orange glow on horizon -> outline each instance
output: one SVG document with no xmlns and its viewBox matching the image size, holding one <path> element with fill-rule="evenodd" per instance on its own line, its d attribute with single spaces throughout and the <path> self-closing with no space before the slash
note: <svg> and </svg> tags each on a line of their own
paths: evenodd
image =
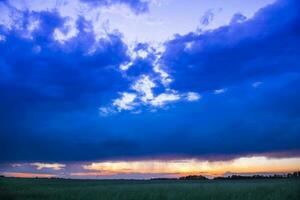
<svg viewBox="0 0 300 200">
<path fill-rule="evenodd" d="M 7 177 L 11 177 L 24 178 L 36 178 L 34 177 L 43 178 L 48 178 L 55 177 L 57 176 L 53 174 L 49 174 L 35 173 L 30 173 L 14 172 L 4 172 L 3 175 Z"/>
<path fill-rule="evenodd" d="M 176 174 L 179 176 L 200 174 L 208 176 L 221 176 L 229 172 L 236 173 L 286 173 L 300 170 L 300 158 L 269 158 L 260 156 L 262 157 L 244 157 L 228 161 L 203 161 L 194 159 L 178 160 L 165 161 L 157 160 L 135 161 L 126 161 L 96 162 L 89 164 L 83 165 L 83 168 L 92 172 L 100 172 L 104 175 L 117 174 L 129 174 L 133 173 L 148 174 Z M 89 175 L 88 171 L 85 175 Z"/>
<path fill-rule="evenodd" d="M 223 176 L 233 174 L 259 174 L 268 173 L 272 174 L 279 173 L 288 173 L 298 171 L 300 171 L 300 157 L 288 158 L 270 158 L 263 156 L 254 156 L 252 157 L 243 157 L 232 160 L 222 161 L 208 161 L 196 159 L 157 160 L 118 161 L 112 161 L 85 163 L 80 162 L 76 163 L 65 164 L 51 163 L 34 163 L 11 164 L 12 170 L 7 169 L 1 174 L 5 176 L 12 177 L 32 178 L 36 177 L 47 178 L 55 177 L 80 178 L 98 178 L 139 177 L 177 177 L 191 175 L 202 175 L 208 177 Z M 22 172 L 21 170 L 26 170 L 26 172 Z"/>
<path fill-rule="evenodd" d="M 70 176 L 96 176 L 94 177 L 101 176 L 110 176 L 118 174 L 119 173 L 107 172 L 73 172 L 75 173 L 70 173 Z"/>
</svg>

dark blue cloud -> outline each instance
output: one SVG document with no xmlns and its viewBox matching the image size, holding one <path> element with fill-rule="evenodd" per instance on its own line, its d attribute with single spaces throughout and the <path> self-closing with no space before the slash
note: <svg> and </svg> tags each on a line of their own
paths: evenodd
<svg viewBox="0 0 300 200">
<path fill-rule="evenodd" d="M 2 154 L 6 152 L 7 144 L 11 149 L 11 144 L 21 142 L 20 148 L 28 142 L 26 138 L 35 133 L 43 134 L 43 139 L 47 138 L 47 134 L 63 134 L 63 132 L 73 131 L 76 123 L 64 124 L 64 118 L 70 122 L 70 117 L 81 121 L 89 112 L 96 113 L 99 106 L 111 98 L 118 91 L 127 87 L 127 82 L 119 71 L 119 65 L 123 62 L 128 60 L 127 47 L 121 40 L 121 36 L 116 33 L 108 35 L 106 39 L 95 40 L 94 33 L 88 29 L 89 23 L 82 18 L 78 19 L 76 25 L 80 34 L 62 44 L 54 38 L 54 31 L 63 27 L 65 19 L 54 12 L 25 12 L 20 26 L 11 30 L 1 27 L 1 34 L 5 36 L 5 40 L 0 42 L 0 84 L 1 136 L 1 146 Z M 39 20 L 39 27 L 29 35 L 25 35 L 29 17 L 33 17 Z M 77 111 L 79 117 L 75 116 Z M 55 129 L 60 126 L 60 130 Z M 56 118 L 58 123 L 54 122 Z M 8 158 L 10 153 L 7 153 Z"/>
<path fill-rule="evenodd" d="M 142 57 L 138 56 L 132 60 L 132 64 L 130 65 L 128 70 L 126 70 L 126 75 L 131 78 L 135 78 L 145 74 L 151 75 L 152 74 L 154 76 L 153 66 L 156 58 L 155 51 L 155 50 L 150 47 L 149 44 L 145 43 L 138 43 L 133 50 L 134 53 L 138 55 L 140 53 L 138 52 L 143 52 L 146 54 L 145 57 Z"/>
<path fill-rule="evenodd" d="M 232 18 L 230 23 L 233 24 L 234 23 L 238 23 L 243 22 L 247 19 L 244 15 L 240 13 L 235 13 L 237 14 L 234 14 Z"/>
<path fill-rule="evenodd" d="M 81 161 L 123 158 L 134 159 L 143 157 L 178 156 L 218 159 L 230 158 L 242 155 L 288 152 L 285 156 L 299 150 L 300 98 L 300 65 L 299 61 L 300 49 L 299 5 L 297 1 L 282 1 L 261 10 L 251 19 L 244 21 L 242 16 L 236 15 L 228 26 L 204 33 L 192 33 L 178 37 L 166 43 L 166 51 L 159 62 L 163 63 L 174 80 L 170 87 L 182 92 L 197 91 L 204 97 L 198 102 L 182 102 L 156 112 L 144 112 L 140 114 L 121 113 L 104 118 L 99 117 L 98 107 L 116 98 L 116 93 L 129 88 L 128 79 L 133 79 L 143 74 L 153 74 L 151 66 L 155 60 L 155 53 L 151 53 L 145 58 L 136 58 L 124 79 L 118 69 L 120 64 L 131 62 L 127 52 L 127 48 L 117 33 L 109 34 L 107 39 L 96 41 L 93 32 L 89 30 L 90 23 L 81 18 L 77 22 L 78 35 L 62 44 L 53 38 L 55 28 L 62 29 L 65 20 L 56 13 L 45 12 L 39 13 L 25 13 L 21 28 L 8 30 L 1 26 L 1 33 L 7 38 L 0 43 L 0 161 Z M 27 37 L 24 31 L 29 24 L 25 21 L 29 16 L 38 17 L 42 24 Z M 222 88 L 228 88 L 225 93 L 215 95 L 211 91 Z M 134 51 L 145 50 L 150 47 L 146 44 L 139 44 Z M 184 48 L 187 42 L 192 44 L 191 48 Z M 254 85 L 259 81 L 261 85 Z"/>
<path fill-rule="evenodd" d="M 111 91 L 112 88 L 119 89 L 124 87 L 124 80 L 118 70 L 119 64 L 129 59 L 127 52 L 127 47 L 122 41 L 119 35 L 113 34 L 108 35 L 109 38 L 96 41 L 92 31 L 86 33 L 85 28 L 90 24 L 82 18 L 79 18 L 77 22 L 77 28 L 80 34 L 67 41 L 63 44 L 55 40 L 53 34 L 55 29 L 61 28 L 64 20 L 55 13 L 42 12 L 29 14 L 35 16 L 40 20 L 40 27 L 30 34 L 32 39 L 22 37 L 25 27 L 19 30 L 6 31 L 4 28 L 3 33 L 6 38 L 4 42 L 1 42 L 0 50 L 1 56 L 1 69 L 6 75 L 0 82 L 3 87 L 8 86 L 12 88 L 19 89 L 23 92 L 28 89 L 33 93 L 35 93 L 41 98 L 52 100 L 73 100 L 89 94 L 100 93 L 104 91 Z M 4 96 L 7 98 L 12 93 L 8 93 Z M 23 18 L 27 19 L 28 12 Z"/>
<path fill-rule="evenodd" d="M 267 76 L 271 76 L 289 72 L 299 72 L 299 56 L 300 52 L 299 23 L 299 6 L 297 1 L 283 1 L 259 10 L 253 18 L 242 23 L 232 23 L 228 26 L 221 27 L 215 30 L 202 33 L 191 33 L 183 36 L 179 36 L 175 39 L 170 41 L 166 44 L 167 49 L 163 60 L 174 78 L 174 87 L 178 89 L 205 91 L 240 83 L 246 80 L 254 80 L 263 78 Z M 186 43 L 191 43 L 192 45 L 190 49 L 185 48 Z M 232 20 L 236 22 L 236 14 Z"/>
</svg>

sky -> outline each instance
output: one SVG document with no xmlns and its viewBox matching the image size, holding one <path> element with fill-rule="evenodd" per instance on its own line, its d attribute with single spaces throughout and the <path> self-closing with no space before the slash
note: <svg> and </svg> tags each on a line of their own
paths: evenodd
<svg viewBox="0 0 300 200">
<path fill-rule="evenodd" d="M 0 174 L 7 176 L 26 177 L 100 178 L 132 178 L 141 179 L 159 177 L 175 177 L 194 174 L 210 177 L 234 174 L 261 174 L 284 173 L 300 170 L 300 60 L 300 6 L 298 0 L 266 0 L 256 1 L 230 0 L 225 2 L 221 0 L 192 0 L 188 1 L 172 0 L 47 0 L 2 0 L 0 4 Z"/>
</svg>

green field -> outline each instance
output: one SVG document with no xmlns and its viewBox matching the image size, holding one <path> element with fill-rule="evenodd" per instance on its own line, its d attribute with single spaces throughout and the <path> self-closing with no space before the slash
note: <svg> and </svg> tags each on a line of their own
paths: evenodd
<svg viewBox="0 0 300 200">
<path fill-rule="evenodd" d="M 300 200 L 300 181 L 288 179 L 280 180 L 244 180 L 196 181 L 173 181 L 169 180 L 163 181 L 142 181 L 120 180 L 75 180 L 53 179 L 30 179 L 8 178 L 0 178 L 0 200 L 41 200 L 45 199 L 62 200 L 68 199 L 105 200 L 162 200 L 166 199 L 173 200 L 183 200 L 198 199 L 209 200 L 220 199 L 229 200 L 233 199 L 240 200 Z"/>
</svg>

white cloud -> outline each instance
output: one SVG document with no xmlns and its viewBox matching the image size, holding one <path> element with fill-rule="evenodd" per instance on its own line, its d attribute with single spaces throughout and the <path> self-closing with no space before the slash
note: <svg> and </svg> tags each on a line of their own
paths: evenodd
<svg viewBox="0 0 300 200">
<path fill-rule="evenodd" d="M 153 68 L 154 72 L 155 72 L 159 74 L 161 83 L 166 87 L 173 81 L 170 76 L 166 71 L 162 69 L 160 61 L 161 57 L 161 56 L 165 50 L 165 46 L 162 44 L 153 44 L 153 49 L 155 49 L 155 52 L 156 58 L 153 64 Z"/>
<path fill-rule="evenodd" d="M 189 42 L 185 43 L 185 48 L 183 48 L 187 51 L 191 49 L 193 45 L 194 42 Z"/>
<path fill-rule="evenodd" d="M 136 91 L 142 95 L 141 100 L 144 102 L 148 102 L 146 101 L 151 100 L 155 97 L 154 96 L 152 92 L 152 88 L 154 88 L 156 86 L 154 82 L 151 80 L 150 80 L 149 76 L 144 75 L 142 78 L 137 81 L 136 81 L 134 85 L 132 85 L 132 89 Z"/>
<path fill-rule="evenodd" d="M 153 70 L 160 75 L 160 78 L 162 83 L 166 88 L 173 80 L 171 79 L 169 74 L 163 70 L 161 68 L 159 65 L 155 64 Z"/>
<path fill-rule="evenodd" d="M 131 59 L 132 60 L 136 60 L 134 59 L 140 58 L 144 59 L 148 57 L 149 53 L 153 53 L 154 48 L 151 48 L 149 43 L 149 47 L 144 49 L 139 49 L 137 50 L 135 49 L 139 43 L 140 42 L 135 42 L 127 43 L 129 42 L 125 43 L 128 45 L 128 54 L 130 55 Z"/>
<path fill-rule="evenodd" d="M 112 106 L 100 107 L 99 110 L 101 116 L 108 116 L 115 113 L 120 112 L 123 110 L 129 110 L 133 114 L 138 114 L 142 112 L 141 107 L 146 106 L 144 107 L 150 106 L 150 111 L 156 111 L 157 108 L 161 108 L 168 104 L 181 100 L 190 102 L 197 101 L 202 98 L 201 95 L 195 92 L 180 93 L 167 87 L 165 88 L 165 92 L 159 93 L 161 94 L 155 95 L 152 90 L 156 87 L 155 83 L 148 75 L 144 75 L 131 85 L 131 89 L 137 93 L 133 93 L 125 92 L 121 93 L 121 97 L 113 101 Z"/>
<path fill-rule="evenodd" d="M 62 43 L 63 43 L 68 40 L 76 36 L 79 32 L 77 28 L 76 27 L 76 22 L 73 20 L 69 20 L 66 22 L 65 23 L 63 28 L 64 30 L 56 28 L 54 31 L 53 35 L 54 39 Z"/>
<path fill-rule="evenodd" d="M 138 50 L 137 52 L 137 56 L 144 59 L 147 58 L 148 54 L 148 52 L 144 50 Z"/>
<path fill-rule="evenodd" d="M 121 64 L 119 68 L 123 71 L 124 71 L 128 70 L 133 63 L 131 62 L 127 62 L 129 63 L 125 63 Z"/>
<path fill-rule="evenodd" d="M 165 105 L 167 103 L 173 102 L 178 100 L 180 99 L 180 95 L 172 93 L 161 93 L 161 94 L 157 96 L 150 102 L 151 104 L 151 105 L 160 107 L 161 106 Z"/>
<path fill-rule="evenodd" d="M 136 93 L 132 93 L 126 92 L 121 93 L 122 96 L 119 98 L 114 100 L 112 104 L 113 107 L 99 107 L 100 115 L 104 116 L 108 116 L 108 115 L 116 112 L 120 112 L 123 110 L 130 110 L 132 114 L 137 114 L 141 113 L 140 107 L 145 106 L 162 107 L 167 104 L 179 100 L 184 96 L 177 93 L 177 91 L 166 88 L 167 92 L 161 93 L 156 96 L 154 95 L 152 89 L 156 87 L 156 84 L 151 80 L 149 76 L 144 75 L 134 83 L 131 87 L 132 90 L 136 91 Z M 196 93 L 191 92 L 186 94 L 186 100 L 190 101 L 194 101 L 201 97 Z M 116 107 L 117 111 L 113 108 Z"/>
<path fill-rule="evenodd" d="M 220 88 L 222 89 L 218 89 L 214 90 L 214 94 L 221 94 L 226 92 L 226 89 L 224 88 Z"/>
<path fill-rule="evenodd" d="M 111 114 L 115 113 L 116 111 L 110 107 L 100 107 L 99 110 L 100 115 L 106 117 L 104 116 L 109 116 Z"/>
<path fill-rule="evenodd" d="M 31 165 L 36 167 L 38 169 L 36 170 L 41 170 L 45 168 L 56 170 L 60 170 L 62 169 L 66 166 L 65 164 L 53 163 L 31 163 Z"/>
<path fill-rule="evenodd" d="M 22 167 L 24 165 L 19 163 L 18 163 L 14 163 L 10 165 L 15 168 L 16 167 Z"/>
<path fill-rule="evenodd" d="M 192 101 L 196 101 L 200 99 L 201 97 L 202 96 L 195 92 L 188 92 L 186 95 L 186 100 L 192 102 Z"/>
<path fill-rule="evenodd" d="M 130 110 L 134 109 L 134 104 L 135 106 L 134 100 L 135 100 L 137 95 L 132 93 L 123 92 L 122 95 L 122 97 L 113 101 L 113 106 L 116 106 L 119 111 L 124 110 Z"/>
<path fill-rule="evenodd" d="M 40 24 L 40 21 L 37 19 L 31 19 L 27 28 L 28 31 L 31 32 L 38 28 Z"/>
</svg>

